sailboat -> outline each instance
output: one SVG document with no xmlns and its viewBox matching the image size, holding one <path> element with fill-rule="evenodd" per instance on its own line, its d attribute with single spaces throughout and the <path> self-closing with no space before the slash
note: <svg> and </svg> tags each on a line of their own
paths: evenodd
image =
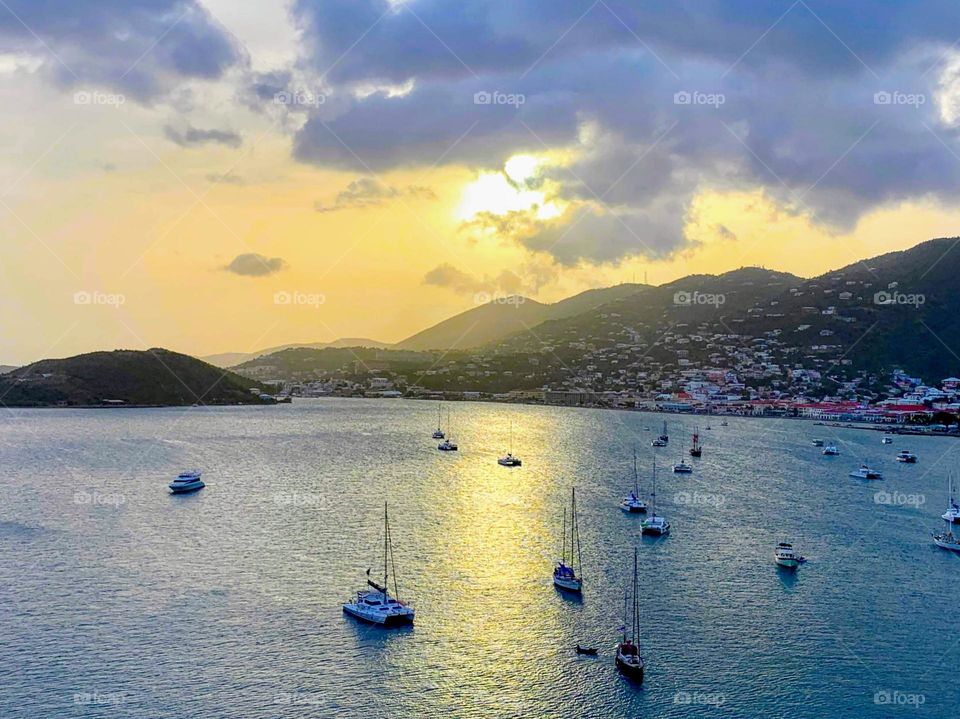
<svg viewBox="0 0 960 719">
<path fill-rule="evenodd" d="M 458 445 L 453 441 L 452 424 L 450 413 L 448 409 L 448 432 L 450 436 L 438 445 L 438 450 L 443 451 L 458 451 Z"/>
<path fill-rule="evenodd" d="M 621 503 L 621 509 L 627 513 L 645 513 L 647 510 L 646 503 L 639 498 L 639 486 L 636 455 L 636 450 L 634 447 L 633 456 L 633 467 L 634 489 L 628 496 L 624 497 Z"/>
<path fill-rule="evenodd" d="M 510 430 L 510 450 L 505 456 L 498 458 L 497 462 L 502 466 L 513 467 L 517 467 L 522 466 L 522 462 L 520 458 L 513 455 L 512 452 L 512 429 L 513 425 L 511 421 Z"/>
<path fill-rule="evenodd" d="M 370 579 L 371 569 L 367 570 L 367 585 L 373 589 L 359 590 L 355 600 L 342 604 L 344 612 L 358 619 L 387 627 L 399 626 L 412 623 L 415 615 L 414 609 L 400 600 L 396 576 L 396 568 L 393 558 L 392 539 L 389 526 L 387 505 L 385 501 L 384 508 L 384 560 L 382 585 Z M 390 595 L 388 588 L 389 582 L 389 567 L 392 563 L 394 572 L 394 596 Z"/>
<path fill-rule="evenodd" d="M 437 429 L 433 432 L 432 437 L 434 439 L 444 439 L 445 435 L 441 427 L 441 417 L 442 405 L 438 404 L 438 424 Z"/>
<path fill-rule="evenodd" d="M 630 633 L 628 637 L 627 616 L 627 592 L 624 598 L 624 620 L 622 641 L 618 644 L 615 662 L 617 667 L 626 677 L 639 683 L 643 681 L 644 675 L 644 660 L 640 654 L 639 641 L 640 622 L 639 613 L 639 590 L 637 566 L 638 553 L 635 547 L 632 586 L 632 608 L 629 627 Z"/>
<path fill-rule="evenodd" d="M 571 503 L 570 545 L 568 558 L 566 536 L 566 509 L 564 513 L 562 558 L 553 572 L 553 581 L 555 586 L 566 591 L 578 593 L 582 592 L 582 574 L 581 553 L 578 521 L 576 511 L 576 505 L 575 488 L 573 488 Z M 573 565 L 576 560 L 577 570 L 575 570 Z"/>
<path fill-rule="evenodd" d="M 666 444 L 669 440 L 667 429 L 667 423 L 665 420 L 663 423 L 661 436 L 659 435 L 658 439 Z"/>
<path fill-rule="evenodd" d="M 948 486 L 949 506 L 947 511 L 942 516 L 943 519 L 949 523 L 960 522 L 960 506 L 957 502 L 954 495 L 952 476 L 948 480 Z"/>
<path fill-rule="evenodd" d="M 693 457 L 701 457 L 702 453 L 702 446 L 699 440 L 699 430 L 700 429 L 696 428 L 693 434 L 692 439 L 692 444 L 689 450 L 689 454 Z"/>
<path fill-rule="evenodd" d="M 940 548 L 956 552 L 960 552 L 960 538 L 952 533 L 950 522 L 945 522 L 946 527 L 944 531 L 938 534 L 933 534 L 933 541 Z"/>
<path fill-rule="evenodd" d="M 657 536 L 662 536 L 668 534 L 671 526 L 665 517 L 657 515 L 655 509 L 656 485 L 656 465 L 654 457 L 652 482 L 653 490 L 650 496 L 650 505 L 651 511 L 650 515 L 641 522 L 641 529 L 643 534 L 649 534 Z"/>
</svg>

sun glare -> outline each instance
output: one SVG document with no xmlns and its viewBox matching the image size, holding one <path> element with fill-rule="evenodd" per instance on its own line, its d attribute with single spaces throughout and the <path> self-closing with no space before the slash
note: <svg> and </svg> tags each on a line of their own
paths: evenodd
<svg viewBox="0 0 960 719">
<path fill-rule="evenodd" d="M 527 183 L 537 177 L 542 160 L 530 155 L 515 155 L 507 160 L 502 172 L 482 172 L 477 179 L 464 187 L 461 201 L 456 213 L 459 220 L 469 220 L 484 212 L 501 216 L 514 211 L 531 212 L 536 219 L 548 219 L 561 215 L 562 209 L 555 202 L 547 200 L 547 194 L 539 189 L 535 190 L 526 188 Z"/>
</svg>

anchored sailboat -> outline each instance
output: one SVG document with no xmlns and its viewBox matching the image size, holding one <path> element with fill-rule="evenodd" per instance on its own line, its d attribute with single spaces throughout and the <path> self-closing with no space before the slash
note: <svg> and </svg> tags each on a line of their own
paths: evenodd
<svg viewBox="0 0 960 719">
<path fill-rule="evenodd" d="M 513 455 L 512 452 L 512 429 L 513 425 L 511 421 L 510 430 L 510 448 L 508 452 L 505 456 L 498 458 L 498 462 L 501 466 L 514 467 L 522 466 L 522 462 L 520 458 Z"/>
<path fill-rule="evenodd" d="M 438 404 L 438 418 L 437 429 L 433 432 L 432 437 L 434 439 L 444 439 L 445 435 L 442 429 L 441 424 L 441 417 L 442 405 Z"/>
<path fill-rule="evenodd" d="M 699 440 L 699 428 L 696 428 L 693 434 L 692 441 L 692 445 L 689 450 L 689 454 L 693 457 L 701 457 L 702 453 L 702 446 Z"/>
<path fill-rule="evenodd" d="M 571 503 L 570 545 L 568 558 L 566 536 L 566 511 L 564 509 L 562 558 L 555 569 L 553 575 L 553 583 L 562 590 L 579 593 L 582 589 L 582 568 L 578 518 L 577 519 L 575 488 L 573 488 Z M 573 568 L 576 561 L 576 570 Z"/>
<path fill-rule="evenodd" d="M 621 509 L 627 513 L 645 513 L 647 509 L 646 504 L 640 497 L 639 485 L 637 467 L 636 449 L 634 447 L 633 454 L 633 469 L 634 489 L 628 496 L 624 497 L 621 503 Z"/>
<path fill-rule="evenodd" d="M 449 436 L 442 442 L 438 446 L 438 450 L 443 451 L 458 451 L 458 445 L 453 441 L 452 424 L 451 415 L 448 409 L 448 430 Z"/>
<path fill-rule="evenodd" d="M 665 517 L 657 515 L 655 510 L 656 492 L 656 465 L 654 456 L 652 482 L 653 488 L 650 497 L 650 507 L 651 513 L 641 523 L 642 533 L 658 536 L 662 536 L 668 534 L 670 530 L 670 525 Z"/>
<path fill-rule="evenodd" d="M 357 592 L 356 600 L 347 602 L 342 605 L 345 613 L 362 620 L 387 627 L 397 626 L 412 623 L 415 615 L 413 608 L 400 601 L 392 545 L 392 539 L 389 526 L 387 505 L 385 501 L 384 508 L 384 552 L 383 581 L 381 585 L 370 578 L 371 569 L 367 570 L 367 585 L 373 589 L 361 590 Z M 389 594 L 389 567 L 393 565 L 394 581 L 394 597 Z"/>
<path fill-rule="evenodd" d="M 643 681 L 644 675 L 644 660 L 640 654 L 639 639 L 640 627 L 639 604 L 639 590 L 637 566 L 638 556 L 636 547 L 634 553 L 634 558 L 632 588 L 632 609 L 630 619 L 629 636 L 627 622 L 627 594 L 625 592 L 623 633 L 622 640 L 618 645 L 615 662 L 617 667 L 625 676 L 638 683 Z"/>
</svg>

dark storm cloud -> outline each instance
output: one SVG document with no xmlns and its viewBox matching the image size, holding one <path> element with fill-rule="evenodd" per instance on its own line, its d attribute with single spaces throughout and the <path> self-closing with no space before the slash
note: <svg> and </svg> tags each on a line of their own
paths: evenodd
<svg viewBox="0 0 960 719">
<path fill-rule="evenodd" d="M 232 65 L 245 60 L 245 56 L 226 32 L 196 0 L 6 0 L 0 11 L 0 47 L 7 53 L 27 53 L 43 59 L 43 68 L 60 83 L 69 86 L 93 85 L 112 88 L 139 100 L 147 100 L 174 87 L 178 81 L 192 78 L 217 79 Z"/>
<path fill-rule="evenodd" d="M 341 100 L 311 111 L 294 139 L 295 157 L 314 164 L 362 171 L 447 162 L 494 168 L 512 154 L 562 146 L 576 150 L 569 165 L 544 170 L 573 206 L 560 223 L 542 223 L 514 215 L 476 218 L 561 262 L 616 261 L 635 253 L 657 258 L 676 252 L 692 241 L 682 235 L 686 212 L 697 191 L 762 189 L 788 211 L 808 213 L 829 229 L 848 230 L 863 213 L 883 204 L 929 196 L 954 200 L 960 183 L 956 128 L 942 120 L 936 98 L 940 73 L 960 19 L 960 4 L 938 0 L 926 3 L 856 1 L 847 3 L 722 0 L 708 3 L 562 2 L 535 0 L 508 3 L 480 0 L 457 4 L 428 0 L 392 7 L 384 0 L 297 0 L 292 9 L 305 39 L 299 68 L 312 68 Z M 401 97 L 378 92 L 351 97 L 351 88 L 410 83 L 413 89 Z M 922 97 L 914 103 L 883 100 L 897 93 Z"/>
</svg>

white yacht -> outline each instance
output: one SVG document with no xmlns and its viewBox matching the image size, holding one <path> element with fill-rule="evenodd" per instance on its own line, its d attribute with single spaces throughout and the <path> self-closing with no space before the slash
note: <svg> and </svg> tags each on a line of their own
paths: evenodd
<svg viewBox="0 0 960 719">
<path fill-rule="evenodd" d="M 789 569 L 795 569 L 803 562 L 803 558 L 797 554 L 790 543 L 779 542 L 775 550 L 775 560 L 777 565 Z"/>
<path fill-rule="evenodd" d="M 823 451 L 822 454 L 826 456 L 836 456 L 840 455 L 840 451 L 838 449 L 835 445 L 831 444 L 826 446 Z"/>
<path fill-rule="evenodd" d="M 581 593 L 583 581 L 582 574 L 579 528 L 576 510 L 575 488 L 572 489 L 571 510 L 570 541 L 569 557 L 567 552 L 566 533 L 566 510 L 564 510 L 563 530 L 562 532 L 563 542 L 562 557 L 555 568 L 553 574 L 553 583 L 557 588 L 570 592 Z M 579 572 L 574 569 L 575 562 L 580 570 Z"/>
<path fill-rule="evenodd" d="M 661 438 L 658 438 L 651 441 L 651 446 L 656 447 L 664 447 L 669 443 Z"/>
<path fill-rule="evenodd" d="M 168 485 L 170 490 L 173 494 L 181 493 L 189 493 L 203 488 L 205 484 L 201 479 L 201 472 L 197 470 L 181 472 L 176 479 Z"/>
<path fill-rule="evenodd" d="M 886 435 L 882 437 L 882 444 L 892 444 L 893 442 L 893 438 Z"/>
<path fill-rule="evenodd" d="M 381 584 L 370 579 L 370 569 L 367 570 L 367 584 L 371 589 L 357 591 L 356 600 L 348 601 L 342 605 L 344 612 L 358 619 L 375 624 L 390 627 L 411 624 L 414 620 L 415 614 L 414 609 L 400 600 L 396 579 L 396 569 L 394 565 L 394 597 L 388 591 L 389 581 L 388 564 L 392 564 L 392 539 L 390 534 L 386 502 L 384 509 L 384 555 L 383 580 Z"/>
<path fill-rule="evenodd" d="M 848 476 L 855 478 L 871 480 L 882 479 L 882 474 L 877 470 L 869 468 L 866 464 L 862 464 L 859 468 L 850 472 Z"/>
<path fill-rule="evenodd" d="M 917 463 L 917 455 L 906 449 L 902 449 L 895 458 L 897 462 L 908 463 Z"/>
<path fill-rule="evenodd" d="M 692 465 L 688 464 L 681 458 L 680 462 L 674 465 L 673 468 L 674 473 L 685 473 L 687 474 L 692 473 L 693 469 Z"/>
<path fill-rule="evenodd" d="M 949 523 L 960 523 L 960 507 L 955 498 L 952 477 L 948 478 L 948 486 L 949 506 L 947 510 L 942 516 L 943 519 Z"/>
<path fill-rule="evenodd" d="M 627 513 L 645 513 L 647 509 L 646 503 L 639 498 L 640 494 L 636 458 L 636 451 L 634 448 L 633 457 L 633 472 L 634 486 L 633 490 L 628 496 L 624 497 L 620 505 L 622 510 Z"/>
<path fill-rule="evenodd" d="M 951 524 L 947 523 L 945 530 L 938 534 L 933 534 L 933 542 L 940 548 L 956 552 L 960 552 L 960 538 L 952 533 Z"/>
<path fill-rule="evenodd" d="M 670 529 L 670 525 L 665 517 L 657 515 L 655 509 L 656 487 L 656 465 L 654 458 L 652 484 L 653 489 L 650 496 L 650 513 L 641 523 L 641 528 L 642 534 L 648 534 L 656 536 L 663 536 L 669 533 Z"/>
</svg>

